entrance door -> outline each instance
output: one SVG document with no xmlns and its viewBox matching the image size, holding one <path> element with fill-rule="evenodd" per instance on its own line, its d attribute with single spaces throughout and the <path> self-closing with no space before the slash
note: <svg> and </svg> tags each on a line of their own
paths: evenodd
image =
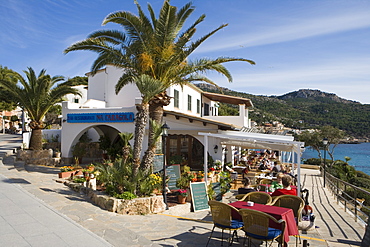
<svg viewBox="0 0 370 247">
<path fill-rule="evenodd" d="M 171 160 L 178 160 L 181 156 L 182 164 L 188 165 L 191 169 L 196 170 L 203 170 L 203 156 L 204 148 L 202 144 L 195 138 L 189 135 L 169 135 L 166 143 L 167 147 L 167 161 L 171 162 Z"/>
</svg>

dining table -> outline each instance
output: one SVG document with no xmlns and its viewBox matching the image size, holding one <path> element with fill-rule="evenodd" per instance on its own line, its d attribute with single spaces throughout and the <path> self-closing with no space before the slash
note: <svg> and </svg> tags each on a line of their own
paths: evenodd
<svg viewBox="0 0 370 247">
<path fill-rule="evenodd" d="M 253 206 L 248 206 L 246 201 L 238 201 L 228 204 L 238 209 L 241 209 L 246 208 L 263 212 L 268 214 L 272 216 L 276 219 L 278 220 L 283 219 L 286 223 L 286 227 L 284 233 L 284 240 L 286 246 L 289 241 L 289 236 L 294 236 L 299 234 L 297 224 L 295 219 L 293 210 L 288 208 L 280 207 L 269 205 L 265 205 L 256 203 L 255 202 Z M 233 219 L 237 219 L 241 220 L 241 215 L 234 211 L 232 215 Z M 276 225 L 274 222 L 270 222 L 270 227 L 277 228 L 278 230 L 279 226 L 280 225 Z"/>
</svg>

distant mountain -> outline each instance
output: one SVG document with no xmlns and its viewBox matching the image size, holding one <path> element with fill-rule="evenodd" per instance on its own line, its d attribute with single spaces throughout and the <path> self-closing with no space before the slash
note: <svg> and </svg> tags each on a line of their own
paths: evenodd
<svg viewBox="0 0 370 247">
<path fill-rule="evenodd" d="M 355 101 L 348 100 L 341 98 L 334 94 L 323 92 L 319 90 L 303 89 L 285 94 L 281 96 L 259 96 L 235 91 L 225 88 L 221 88 L 223 94 L 246 98 L 252 101 L 254 108 L 250 115 L 251 120 L 255 121 L 260 124 L 276 121 L 282 122 L 285 126 L 295 128 L 317 128 L 321 126 L 329 125 L 344 130 L 349 135 L 358 138 L 370 138 L 370 105 L 366 105 Z M 220 112 L 225 115 L 235 113 L 236 106 L 222 104 L 220 108 Z M 200 83 L 195 85 L 205 91 L 219 93 L 221 91 L 212 85 Z"/>
</svg>

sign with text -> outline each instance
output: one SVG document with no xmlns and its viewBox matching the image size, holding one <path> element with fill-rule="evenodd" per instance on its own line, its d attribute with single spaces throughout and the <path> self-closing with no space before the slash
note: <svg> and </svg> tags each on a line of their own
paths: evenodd
<svg viewBox="0 0 370 247">
<path fill-rule="evenodd" d="M 216 183 L 212 183 L 212 188 L 214 192 L 215 198 L 215 200 L 220 201 L 222 201 L 221 186 L 222 185 L 218 182 L 214 182 Z"/>
<path fill-rule="evenodd" d="M 75 113 L 67 114 L 67 123 L 98 123 L 117 122 L 133 122 L 134 120 L 134 113 L 132 112 L 119 112 L 115 113 Z"/>
<path fill-rule="evenodd" d="M 176 180 L 181 177 L 180 165 L 171 165 L 166 167 L 166 173 L 169 177 L 168 188 L 171 190 L 177 190 L 180 188 L 176 187 Z"/>
<path fill-rule="evenodd" d="M 192 201 L 194 212 L 198 211 L 203 210 L 209 209 L 208 201 L 208 197 L 207 193 L 206 184 L 205 182 L 192 182 L 194 183 L 190 183 L 191 194 L 192 196 Z"/>
<path fill-rule="evenodd" d="M 164 155 L 162 154 L 156 154 L 154 155 L 153 164 L 153 171 L 154 173 L 162 171 L 163 169 Z"/>
</svg>

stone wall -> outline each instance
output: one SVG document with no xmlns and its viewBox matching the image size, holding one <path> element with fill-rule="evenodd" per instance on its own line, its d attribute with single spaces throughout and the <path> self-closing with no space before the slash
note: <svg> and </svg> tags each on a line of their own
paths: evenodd
<svg viewBox="0 0 370 247">
<path fill-rule="evenodd" d="M 95 191 L 80 184 L 74 183 L 69 181 L 65 181 L 64 184 L 68 186 L 72 189 L 77 192 L 86 194 L 89 199 L 93 203 L 97 205 L 103 209 L 113 212 L 121 214 L 132 215 L 142 215 L 160 213 L 165 211 L 166 206 L 163 201 L 163 196 L 159 195 L 150 197 L 140 198 L 136 198 L 131 200 L 119 199 L 109 196 L 104 193 L 99 191 Z"/>
<path fill-rule="evenodd" d="M 47 150 L 17 150 L 17 160 L 20 160 L 25 162 L 25 164 L 45 165 L 46 166 L 57 166 L 60 164 L 61 160 L 60 158 L 53 158 L 53 152 L 52 148 Z"/>
</svg>

